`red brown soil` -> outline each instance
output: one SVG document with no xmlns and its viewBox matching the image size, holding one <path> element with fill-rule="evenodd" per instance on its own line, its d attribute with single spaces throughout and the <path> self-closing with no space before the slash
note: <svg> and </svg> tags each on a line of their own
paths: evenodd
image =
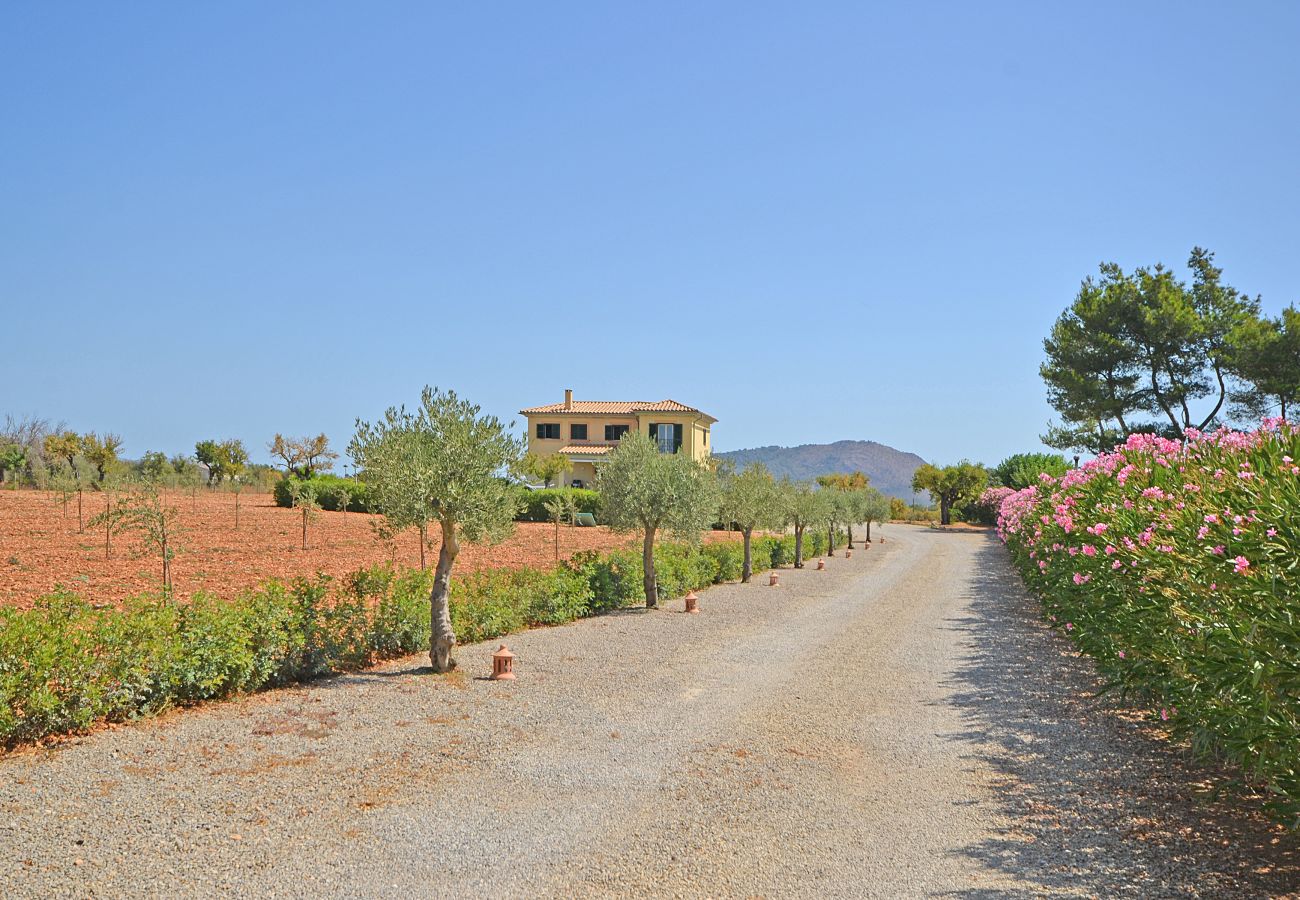
<svg viewBox="0 0 1300 900">
<path fill-rule="evenodd" d="M 338 577 L 368 565 L 390 561 L 403 568 L 419 566 L 419 541 L 414 532 L 400 536 L 396 546 L 381 541 L 371 528 L 377 516 L 355 513 L 321 512 L 308 529 L 308 550 L 302 550 L 301 513 L 275 506 L 271 495 L 245 493 L 240 497 L 239 528 L 235 529 L 234 494 L 199 490 L 194 498 L 183 492 L 168 492 L 167 503 L 179 511 L 179 553 L 173 561 L 173 583 L 178 598 L 200 590 L 228 597 L 267 579 L 314 575 L 318 571 Z M 106 561 L 103 530 L 78 533 L 75 494 L 64 517 L 63 506 L 53 494 L 32 490 L 0 491 L 0 604 L 26 607 L 61 584 L 95 603 L 115 603 L 140 592 L 156 592 L 160 586 L 160 563 L 156 555 L 142 555 L 135 534 L 114 535 L 111 556 Z M 456 571 L 549 566 L 555 563 L 554 525 L 520 522 L 514 536 L 494 548 L 463 544 Z M 564 559 L 582 550 L 604 550 L 633 545 L 636 539 L 601 527 L 561 527 L 559 553 Z M 87 491 L 83 496 L 85 521 L 104 509 L 104 495 Z M 430 567 L 436 562 L 437 544 L 427 553 Z"/>
</svg>

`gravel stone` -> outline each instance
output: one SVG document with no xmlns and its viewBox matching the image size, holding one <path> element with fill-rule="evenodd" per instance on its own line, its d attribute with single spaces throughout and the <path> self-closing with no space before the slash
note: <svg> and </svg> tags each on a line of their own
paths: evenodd
<svg viewBox="0 0 1300 900">
<path fill-rule="evenodd" d="M 436 677 L 414 656 L 375 669 L 117 728 L 0 759 L 0 893 L 7 897 L 218 896 L 314 897 L 507 896 L 821 897 L 1284 896 L 1300 887 L 1296 840 L 1272 827 L 1240 795 L 1206 796 L 1225 776 L 1190 764 L 1142 719 L 1096 695 L 1091 667 L 1041 623 L 991 534 L 890 526 L 887 543 L 829 560 L 827 571 L 784 571 L 781 584 L 725 585 L 700 593 L 700 616 L 684 616 L 680 599 L 657 611 L 633 610 L 508 637 L 519 679 L 512 683 L 487 681 L 495 642 L 459 648 L 460 670 Z"/>
</svg>

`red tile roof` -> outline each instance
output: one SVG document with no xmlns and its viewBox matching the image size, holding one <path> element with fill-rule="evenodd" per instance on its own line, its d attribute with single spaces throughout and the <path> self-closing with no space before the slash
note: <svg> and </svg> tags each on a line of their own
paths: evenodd
<svg viewBox="0 0 1300 900">
<path fill-rule="evenodd" d="M 563 402 L 528 408 L 520 410 L 520 415 L 555 414 L 633 415 L 644 412 L 676 412 L 696 414 L 715 421 L 712 417 L 697 409 L 670 399 L 658 401 L 588 401 L 574 400 L 567 408 Z"/>
</svg>

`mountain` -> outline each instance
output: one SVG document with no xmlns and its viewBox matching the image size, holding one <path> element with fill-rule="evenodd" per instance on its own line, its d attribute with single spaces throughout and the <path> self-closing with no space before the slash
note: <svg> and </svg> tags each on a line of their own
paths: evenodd
<svg viewBox="0 0 1300 900">
<path fill-rule="evenodd" d="M 778 478 L 787 475 L 795 480 L 811 479 L 824 474 L 861 471 L 869 476 L 871 485 L 885 494 L 911 500 L 911 481 L 914 471 L 926 461 L 914 453 L 907 453 L 873 441 L 844 440 L 828 444 L 809 444 L 792 447 L 771 446 L 716 453 L 717 457 L 731 460 L 739 468 L 751 462 L 762 462 Z"/>
</svg>

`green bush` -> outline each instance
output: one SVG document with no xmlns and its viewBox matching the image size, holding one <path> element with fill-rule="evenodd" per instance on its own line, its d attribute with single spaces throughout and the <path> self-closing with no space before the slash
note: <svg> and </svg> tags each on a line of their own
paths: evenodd
<svg viewBox="0 0 1300 900">
<path fill-rule="evenodd" d="M 417 570 L 400 573 L 379 565 L 336 580 L 324 576 L 267 582 L 228 601 L 200 593 L 184 605 L 149 596 L 128 600 L 121 609 L 98 609 L 65 590 L 49 595 L 28 610 L 0 608 L 0 746 L 12 746 L 54 734 L 83 731 L 98 721 L 120 721 L 155 714 L 165 709 L 296 682 L 421 650 L 428 646 L 431 573 Z M 526 570 L 473 573 L 454 579 L 450 615 L 461 642 L 487 640 L 529 626 L 559 624 L 603 611 L 644 602 L 640 553 L 617 549 L 605 555 L 590 551 L 551 571 Z M 740 544 L 731 542 L 698 546 L 663 542 L 656 547 L 656 565 L 664 598 L 677 597 L 739 573 Z M 763 538 L 755 541 L 756 569 L 770 560 L 788 539 Z"/>
<path fill-rule="evenodd" d="M 573 499 L 579 512 L 588 512 L 597 517 L 598 521 L 601 502 L 599 493 L 595 490 L 571 488 L 555 488 L 532 490 L 520 487 L 519 492 L 520 511 L 516 515 L 516 521 L 544 522 L 553 520 L 545 505 L 549 501 L 559 496 L 568 496 Z"/>
<path fill-rule="evenodd" d="M 1185 443 L 1137 433 L 1121 446 L 1057 478 L 1044 479 L 1002 500 L 998 528 L 1028 587 L 1041 599 L 1047 619 L 1088 656 L 1111 686 L 1142 705 L 1180 741 L 1195 751 L 1237 765 L 1247 780 L 1271 796 L 1271 811 L 1294 828 L 1300 828 L 1300 577 L 1300 464 L 1300 427 L 1269 419 L 1259 431 L 1192 434 Z"/>
<path fill-rule="evenodd" d="M 711 543 L 703 545 L 701 552 L 712 561 L 714 569 L 712 579 L 712 583 L 719 583 L 738 580 L 742 575 L 743 555 L 743 549 L 741 543 L 728 541 Z"/>
<path fill-rule="evenodd" d="M 322 509 L 329 511 L 342 511 L 346 502 L 347 510 L 353 512 L 370 512 L 366 483 L 334 475 L 320 474 L 313 476 L 310 480 L 317 490 L 317 499 Z M 273 491 L 276 505 L 287 508 L 293 506 L 292 488 L 294 483 L 305 480 L 295 476 L 282 478 L 276 482 Z"/>
</svg>

